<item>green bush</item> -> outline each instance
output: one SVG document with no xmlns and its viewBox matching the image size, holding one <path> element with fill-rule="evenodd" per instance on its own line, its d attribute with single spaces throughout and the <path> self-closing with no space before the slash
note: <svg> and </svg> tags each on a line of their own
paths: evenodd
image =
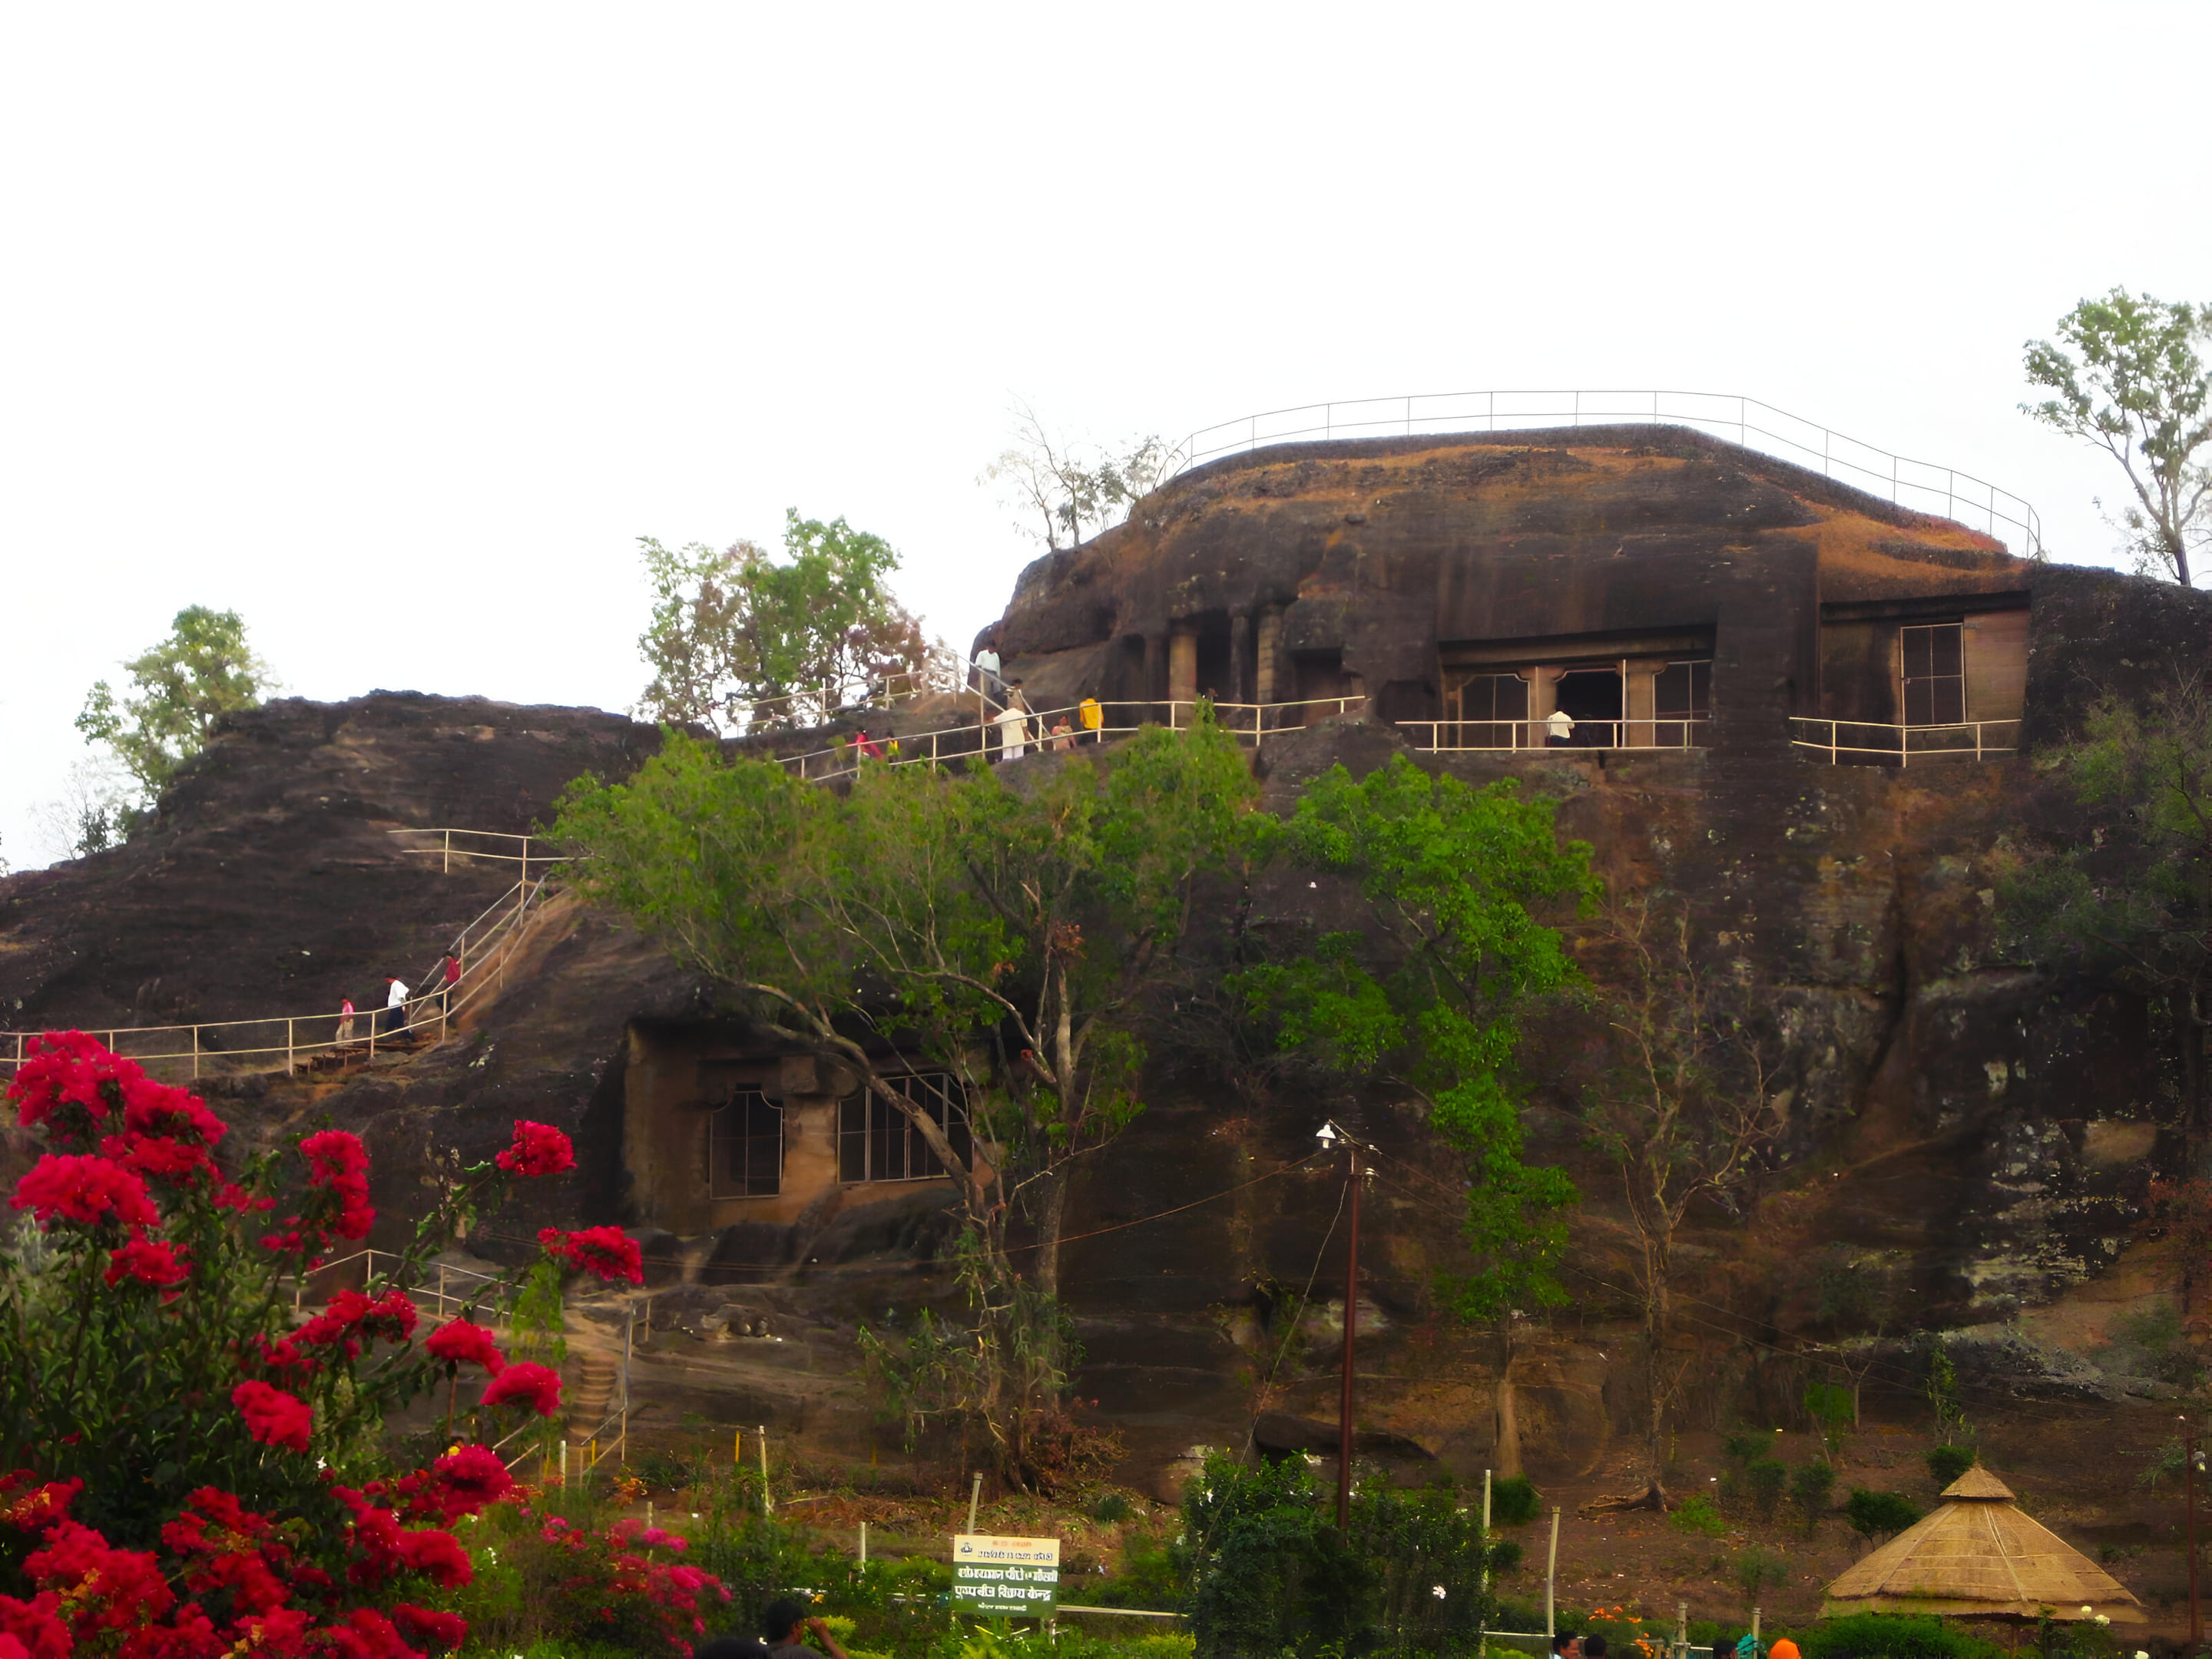
<svg viewBox="0 0 2212 1659">
<path fill-rule="evenodd" d="M 1753 1516 L 1763 1523 L 1773 1521 L 1790 1478 L 1787 1466 L 1776 1458 L 1757 1458 L 1746 1465 L 1743 1472 L 1747 1503 Z"/>
<path fill-rule="evenodd" d="M 1713 1503 L 1702 1493 L 1692 1493 L 1680 1502 L 1669 1516 L 1669 1524 L 1683 1533 L 1696 1536 L 1717 1537 L 1724 1534 L 1729 1528 L 1727 1522 Z"/>
<path fill-rule="evenodd" d="M 1536 1520 L 1541 1512 L 1541 1494 L 1525 1476 L 1512 1476 L 1494 1481 L 1492 1489 L 1491 1516 L 1494 1527 L 1518 1528 Z"/>
<path fill-rule="evenodd" d="M 1828 1512 L 1836 1478 L 1834 1466 L 1823 1461 L 1814 1461 L 1798 1468 L 1790 1478 L 1790 1503 L 1808 1525 L 1816 1525 Z"/>
<path fill-rule="evenodd" d="M 1771 1448 L 1771 1437 L 1760 1435 L 1739 1434 L 1727 1437 L 1723 1445 L 1723 1455 L 1733 1462 L 1744 1463 L 1768 1455 Z"/>
<path fill-rule="evenodd" d="M 1127 1497 L 1121 1492 L 1109 1489 L 1099 1496 L 1091 1506 L 1091 1518 L 1102 1524 L 1115 1524 L 1128 1519 L 1133 1511 Z"/>
<path fill-rule="evenodd" d="M 1930 1449 L 1925 1455 L 1926 1466 L 1939 1491 L 1947 1487 L 1963 1475 L 1977 1461 L 1977 1454 L 1972 1448 L 1946 1444 Z"/>
<path fill-rule="evenodd" d="M 1853 1530 L 1869 1542 L 1904 1531 L 1922 1519 L 1921 1510 L 1900 1493 L 1855 1487 L 1845 1505 L 1845 1517 Z"/>
<path fill-rule="evenodd" d="M 1787 1577 L 1788 1561 L 1784 1556 L 1755 1547 L 1739 1553 L 1732 1565 L 1732 1575 L 1747 1603 L 1757 1605 L 1765 1589 L 1781 1583 Z"/>
<path fill-rule="evenodd" d="M 1804 1659 L 1988 1659 L 2002 1650 L 1933 1615 L 1860 1613 L 1826 1620 L 1814 1626 L 1797 1641 Z"/>
</svg>

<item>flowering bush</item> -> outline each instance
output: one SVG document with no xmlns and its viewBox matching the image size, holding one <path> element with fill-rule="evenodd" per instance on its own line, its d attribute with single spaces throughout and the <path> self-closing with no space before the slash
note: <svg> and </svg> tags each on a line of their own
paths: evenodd
<svg viewBox="0 0 2212 1659">
<path fill-rule="evenodd" d="M 477 1419 L 488 1428 L 558 1407 L 558 1378 L 542 1366 L 507 1364 L 489 1330 L 461 1316 L 416 1341 L 419 1314 L 405 1287 L 453 1236 L 454 1218 L 499 1197 L 508 1178 L 573 1166 L 565 1137 L 543 1125 L 517 1126 L 519 1157 L 479 1164 L 386 1282 L 343 1291 L 295 1328 L 288 1278 L 371 1228 L 368 1157 L 356 1136 L 326 1129 L 300 1142 L 304 1178 L 274 1226 L 284 1160 L 270 1152 L 227 1172 L 216 1159 L 227 1128 L 196 1096 L 155 1080 L 82 1033 L 34 1039 L 5 1097 L 47 1148 L 10 1198 L 40 1229 L 34 1246 L 0 1253 L 0 1659 L 116 1654 L 121 1659 L 204 1659 L 247 1650 L 276 1659 L 401 1659 L 462 1643 L 465 1621 L 434 1603 L 471 1583 L 474 1564 L 450 1528 L 510 1498 L 515 1487 L 501 1457 L 483 1444 L 462 1444 L 424 1469 L 393 1475 L 379 1446 L 383 1418 L 469 1365 L 494 1379 Z M 594 1594 L 655 1610 L 672 1644 L 684 1634 L 673 1608 L 702 1589 L 609 1557 Z"/>
<path fill-rule="evenodd" d="M 589 1271 L 604 1280 L 624 1279 L 633 1284 L 643 1283 L 641 1249 L 638 1243 L 614 1226 L 599 1226 L 568 1233 L 552 1227 L 541 1230 L 538 1239 L 548 1255 L 578 1270 Z"/>
</svg>

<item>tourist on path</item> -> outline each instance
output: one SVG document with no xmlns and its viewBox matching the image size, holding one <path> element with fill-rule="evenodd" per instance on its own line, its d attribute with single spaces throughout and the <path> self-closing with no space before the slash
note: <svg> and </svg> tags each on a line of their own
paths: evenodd
<svg viewBox="0 0 2212 1659">
<path fill-rule="evenodd" d="M 805 1619 L 805 1629 L 820 1645 L 819 1650 L 799 1643 L 799 1638 L 805 1605 L 795 1598 L 785 1597 L 770 1603 L 763 1613 L 763 1634 L 769 1653 L 775 1659 L 848 1659 L 823 1619 L 817 1617 Z"/>
<path fill-rule="evenodd" d="M 339 1022 L 337 1029 L 336 1040 L 338 1044 L 350 1043 L 354 1039 L 356 1008 L 349 997 L 342 998 Z"/>
<path fill-rule="evenodd" d="M 1000 760 L 1011 762 L 1022 758 L 1026 748 L 1029 721 L 1019 692 L 1016 690 L 1010 694 L 1007 704 L 995 718 L 1000 738 Z"/>
<path fill-rule="evenodd" d="M 1078 713 L 1081 725 L 1089 742 L 1095 744 L 1102 741 L 1103 710 L 1096 697 L 1085 696 L 1078 706 Z"/>
<path fill-rule="evenodd" d="M 453 996 L 461 980 L 461 969 L 457 957 L 449 953 L 444 958 L 441 969 L 442 980 L 441 996 L 441 1022 L 450 1018 Z"/>
<path fill-rule="evenodd" d="M 403 1027 L 406 1022 L 404 1004 L 410 994 L 410 988 L 396 977 L 387 976 L 388 993 L 385 1028 L 387 1034 L 395 1032 Z"/>
<path fill-rule="evenodd" d="M 1544 721 L 1547 732 L 1547 741 L 1548 746 L 1568 746 L 1576 724 L 1573 719 L 1562 709 L 1555 708 Z"/>
</svg>

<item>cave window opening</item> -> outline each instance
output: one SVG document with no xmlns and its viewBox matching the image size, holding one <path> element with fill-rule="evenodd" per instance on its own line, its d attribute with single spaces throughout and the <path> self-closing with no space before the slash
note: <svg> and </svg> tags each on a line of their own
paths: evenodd
<svg viewBox="0 0 2212 1659">
<path fill-rule="evenodd" d="M 1567 742 L 1572 747 L 1609 748 L 1620 745 L 1622 717 L 1622 675 L 1618 669 L 1571 670 L 1562 674 L 1557 684 L 1555 706 L 1576 722 Z"/>
<path fill-rule="evenodd" d="M 942 1178 L 947 1172 L 908 1115 L 869 1091 L 843 1098 L 839 1104 L 839 1180 L 845 1184 Z M 906 1073 L 887 1079 L 890 1087 L 928 1115 L 941 1130 L 957 1156 L 965 1162 L 971 1158 L 972 1139 L 961 1085 L 949 1073 Z"/>
<path fill-rule="evenodd" d="M 1901 696 L 1905 726 L 1920 726 L 1962 724 L 1966 719 L 1962 623 L 1952 623 L 1902 627 L 1899 630 Z"/>
<path fill-rule="evenodd" d="M 1446 717 L 1454 723 L 1445 736 L 1447 746 L 1462 749 L 1508 749 L 1533 746 L 1528 727 L 1529 684 L 1524 674 L 1509 672 L 1469 674 L 1459 679 L 1448 691 Z"/>
<path fill-rule="evenodd" d="M 1653 742 L 1661 746 L 1691 746 L 1702 742 L 1711 714 L 1711 659 L 1670 661 L 1653 677 L 1655 730 Z"/>
<path fill-rule="evenodd" d="M 784 1112 L 760 1090 L 734 1089 L 727 1104 L 712 1115 L 709 1136 L 710 1196 L 716 1198 L 774 1197 L 781 1192 L 784 1146 Z"/>
</svg>

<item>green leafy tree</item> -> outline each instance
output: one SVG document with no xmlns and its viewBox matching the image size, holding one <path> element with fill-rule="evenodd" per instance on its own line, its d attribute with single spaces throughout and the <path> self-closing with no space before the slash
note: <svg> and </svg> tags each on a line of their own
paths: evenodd
<svg viewBox="0 0 2212 1659">
<path fill-rule="evenodd" d="M 2212 694 L 2190 676 L 2138 704 L 2106 696 L 2091 708 L 2078 738 L 2045 751 L 2036 763 L 2082 814 L 2063 837 L 2017 848 L 2000 882 L 2002 943 L 2045 968 L 2081 975 L 2163 1005 L 2181 1060 L 2184 1127 L 2198 1133 L 2207 1123 L 2205 1033 L 2212 1017 Z"/>
<path fill-rule="evenodd" d="M 183 764 L 202 750 L 223 715 L 256 707 L 274 683 L 266 665 L 247 647 L 245 625 L 237 613 L 191 605 L 175 615 L 170 636 L 124 665 L 133 688 L 119 697 L 106 679 L 95 683 L 75 724 L 88 742 L 105 744 L 143 791 L 143 805 L 151 805 Z"/>
<path fill-rule="evenodd" d="M 1256 787 L 1234 738 L 1205 714 L 1184 731 L 1147 730 L 1106 765 L 1074 758 L 1018 793 L 992 770 L 865 765 L 846 793 L 802 781 L 769 761 L 735 758 L 672 732 L 659 754 L 623 785 L 579 782 L 563 799 L 556 832 L 590 856 L 574 878 L 584 893 L 624 911 L 765 1027 L 771 1042 L 846 1069 L 884 1110 L 906 1117 L 958 1185 L 974 1246 L 975 1304 L 1011 1320 L 1033 1306 L 1043 1320 L 1057 1291 L 1060 1238 L 1068 1182 L 1084 1160 L 1137 1115 L 1156 985 L 1172 981 L 1200 884 L 1234 867 L 1254 826 Z M 1008 1478 L 1026 1481 L 1024 1423 L 1055 1403 L 1057 1367 L 1012 1358 L 1050 1343 L 1052 1329 L 1008 1328 L 968 1335 L 994 1355 L 963 1410 L 988 1428 Z M 939 1065 L 960 1082 L 977 1151 L 963 1156 L 933 1116 L 896 1085 L 907 1054 Z M 1005 1230 L 1013 1206 L 1024 1207 L 1037 1231 L 1032 1275 L 1042 1301 L 1016 1296 Z M 1005 1393 L 1018 1375 L 1035 1387 Z"/>
<path fill-rule="evenodd" d="M 1583 959 L 1595 985 L 1590 999 L 1605 1025 L 1612 1063 L 1588 1093 L 1583 1119 L 1591 1140 L 1618 1169 L 1638 1245 L 1636 1279 L 1644 1319 L 1647 1461 L 1655 1491 L 1663 1480 L 1666 1412 L 1682 1375 L 1666 1370 L 1677 1274 L 1675 1240 L 1694 1204 L 1730 1204 L 1753 1177 L 1781 1124 L 1780 1096 L 1769 1057 L 1757 990 L 1713 972 L 1683 902 L 1640 895 L 1609 905 L 1585 941 Z"/>
<path fill-rule="evenodd" d="M 639 540 L 655 596 L 652 620 L 638 645 L 654 676 L 635 707 L 639 716 L 730 733 L 752 729 L 819 724 L 839 708 L 879 698 L 896 675 L 957 684 L 945 652 L 926 642 L 920 623 L 902 607 L 884 584 L 899 561 L 886 540 L 836 520 L 802 520 L 794 509 L 787 511 L 781 561 L 745 539 L 720 550 L 696 543 L 672 551 L 652 538 Z"/>
<path fill-rule="evenodd" d="M 1909 1499 L 1895 1492 L 1854 1487 L 1845 1504 L 1845 1519 L 1854 1532 L 1869 1547 L 1876 1540 L 1905 1530 L 1923 1519 L 1921 1512 Z"/>
<path fill-rule="evenodd" d="M 1465 1158 L 1470 1182 L 1462 1229 L 1474 1266 L 1443 1285 L 1457 1316 L 1491 1328 L 1499 1346 L 1496 1398 L 1499 1472 L 1521 1474 L 1511 1367 L 1517 1323 L 1533 1311 L 1568 1300 L 1555 1274 L 1566 1243 L 1565 1212 L 1577 1195 L 1563 1170 L 1526 1164 L 1514 1066 L 1524 1010 L 1577 977 L 1559 933 L 1544 916 L 1574 914 L 1595 894 L 1586 843 L 1559 841 L 1552 801 L 1522 796 L 1515 780 L 1474 789 L 1450 777 L 1431 777 L 1401 755 L 1359 781 L 1339 765 L 1305 792 L 1283 832 L 1284 851 L 1297 867 L 1349 878 L 1363 901 L 1364 932 L 1324 934 L 1302 956 L 1240 970 L 1235 982 L 1254 1014 L 1273 1028 L 1281 1047 L 1304 1049 L 1330 1069 L 1385 1077 L 1423 1103 L 1431 1127 Z"/>
<path fill-rule="evenodd" d="M 2118 288 L 2102 300 L 2084 299 L 2058 323 L 2059 342 L 2031 341 L 2025 347 L 2027 379 L 2055 395 L 2021 409 L 2060 432 L 2100 447 L 2123 468 L 2135 498 L 2120 520 L 2142 568 L 2191 585 L 2191 555 L 2212 533 L 2212 465 L 2207 465 L 2208 446 L 2212 446 L 2212 371 L 2208 371 L 2203 348 L 2212 340 L 2212 307 L 2171 304 Z"/>
</svg>

